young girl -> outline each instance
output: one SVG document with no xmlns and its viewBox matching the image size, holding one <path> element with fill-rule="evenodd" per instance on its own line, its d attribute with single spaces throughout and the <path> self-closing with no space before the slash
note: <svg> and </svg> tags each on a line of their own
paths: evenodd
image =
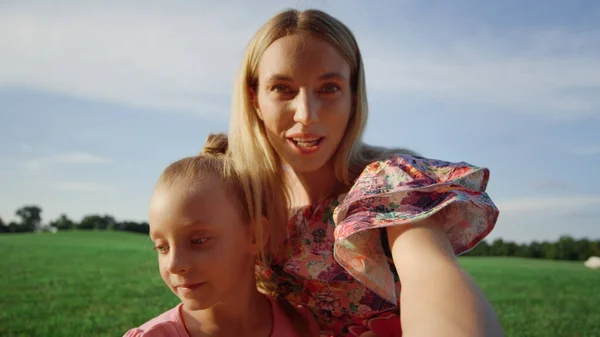
<svg viewBox="0 0 600 337">
<path fill-rule="evenodd" d="M 323 333 L 339 336 L 424 336 L 491 337 L 502 336 L 502 330 L 492 307 L 477 285 L 460 266 L 455 257 L 471 249 L 491 232 L 500 213 L 486 192 L 490 170 L 465 163 L 423 158 L 410 151 L 375 147 L 363 143 L 362 138 L 368 115 L 364 63 L 356 40 L 350 29 L 337 19 L 319 10 L 287 10 L 276 15 L 263 25 L 248 44 L 234 94 L 229 133 L 232 159 L 237 170 L 251 172 L 249 185 L 255 191 L 268 191 L 264 199 L 259 193 L 253 197 L 256 211 L 269 204 L 268 214 L 286 208 L 290 214 L 286 228 L 271 220 L 272 242 L 286 242 L 283 248 L 276 250 L 271 264 L 260 267 L 264 286 L 293 303 L 303 305 L 313 311 Z M 397 132 L 390 136 L 402 140 L 404 128 L 420 127 L 411 123 L 410 112 L 393 111 L 403 117 L 396 119 Z M 424 126 L 423 137 L 434 137 Z"/>
<path fill-rule="evenodd" d="M 268 255 L 268 223 L 263 216 L 253 223 L 252 202 L 246 196 L 251 194 L 242 187 L 242 175 L 235 172 L 230 168 L 228 159 L 223 155 L 228 144 L 225 135 L 211 135 L 201 155 L 182 159 L 168 166 L 160 177 L 151 199 L 149 216 L 150 236 L 158 255 L 160 273 L 165 283 L 181 301 L 177 306 L 140 326 L 126 332 L 125 336 L 261 336 L 318 336 L 318 328 L 310 313 L 305 309 L 294 307 L 284 300 L 265 296 L 256 289 L 255 266 L 257 260 L 265 260 Z"/>
</svg>

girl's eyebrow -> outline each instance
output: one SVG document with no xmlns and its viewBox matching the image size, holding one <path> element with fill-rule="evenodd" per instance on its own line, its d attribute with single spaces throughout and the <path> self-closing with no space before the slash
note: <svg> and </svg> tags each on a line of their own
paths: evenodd
<svg viewBox="0 0 600 337">
<path fill-rule="evenodd" d="M 191 227 L 210 228 L 214 226 L 213 225 L 209 223 L 206 219 L 202 218 L 200 218 L 183 224 L 180 226 L 187 229 Z M 157 230 L 150 230 L 149 235 L 150 239 L 153 240 L 161 237 L 162 236 L 162 232 Z"/>
<path fill-rule="evenodd" d="M 203 218 L 199 218 L 184 224 L 183 225 L 184 228 L 194 227 L 209 228 L 213 227 L 213 226 L 207 219 Z"/>
<path fill-rule="evenodd" d="M 159 232 L 150 230 L 149 235 L 150 240 L 153 241 L 156 239 L 160 236 L 160 233 Z"/>
</svg>

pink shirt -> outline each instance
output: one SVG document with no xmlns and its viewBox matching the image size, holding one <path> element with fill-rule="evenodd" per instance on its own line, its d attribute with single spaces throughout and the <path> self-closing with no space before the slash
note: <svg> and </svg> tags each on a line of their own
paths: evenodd
<svg viewBox="0 0 600 337">
<path fill-rule="evenodd" d="M 139 327 L 128 330 L 123 337 L 156 337 L 160 336 L 175 337 L 190 337 L 184 324 L 181 314 L 182 303 L 175 307 L 148 321 Z M 275 300 L 271 299 L 273 314 L 273 329 L 271 333 L 271 337 L 297 337 L 298 335 L 293 329 L 290 321 Z M 319 336 L 317 323 L 311 312 L 307 309 L 303 307 L 296 307 L 299 311 L 309 322 L 311 331 L 314 336 Z"/>
</svg>

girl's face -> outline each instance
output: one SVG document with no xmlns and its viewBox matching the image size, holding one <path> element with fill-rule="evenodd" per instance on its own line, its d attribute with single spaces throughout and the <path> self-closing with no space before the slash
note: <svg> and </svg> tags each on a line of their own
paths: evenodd
<svg viewBox="0 0 600 337">
<path fill-rule="evenodd" d="M 353 97 L 350 82 L 351 71 L 350 66 L 336 49 L 323 40 L 304 35 L 297 34 L 278 39 L 265 50 L 258 67 L 258 83 L 254 98 L 254 104 L 259 116 L 264 123 L 269 141 L 281 158 L 297 172 L 306 173 L 318 170 L 330 160 L 338 147 L 344 135 L 352 110 Z"/>
<path fill-rule="evenodd" d="M 226 194 L 226 190 L 220 180 L 207 178 L 191 187 L 189 183 L 171 186 L 159 186 L 152 197 L 150 205 L 150 236 L 157 250 L 160 273 L 165 283 L 181 300 L 188 310 L 202 310 L 218 304 L 234 301 L 245 281 L 252 282 L 254 278 L 254 263 L 253 242 L 250 226 L 241 219 L 239 210 Z"/>
</svg>

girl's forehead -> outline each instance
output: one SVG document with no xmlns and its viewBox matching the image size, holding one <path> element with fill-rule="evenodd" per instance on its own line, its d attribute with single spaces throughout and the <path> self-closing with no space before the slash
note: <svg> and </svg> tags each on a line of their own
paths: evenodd
<svg viewBox="0 0 600 337">
<path fill-rule="evenodd" d="M 170 186 L 165 186 L 156 190 L 151 201 L 149 214 L 151 231 L 157 233 L 167 229 L 172 230 L 185 229 L 187 225 L 194 225 L 197 227 L 201 225 L 206 228 L 218 225 L 225 222 L 232 223 L 238 222 L 240 217 L 238 209 L 228 196 L 225 186 L 217 180 L 216 181 L 198 184 L 198 186 L 192 186 L 184 184 L 177 184 Z"/>
</svg>

